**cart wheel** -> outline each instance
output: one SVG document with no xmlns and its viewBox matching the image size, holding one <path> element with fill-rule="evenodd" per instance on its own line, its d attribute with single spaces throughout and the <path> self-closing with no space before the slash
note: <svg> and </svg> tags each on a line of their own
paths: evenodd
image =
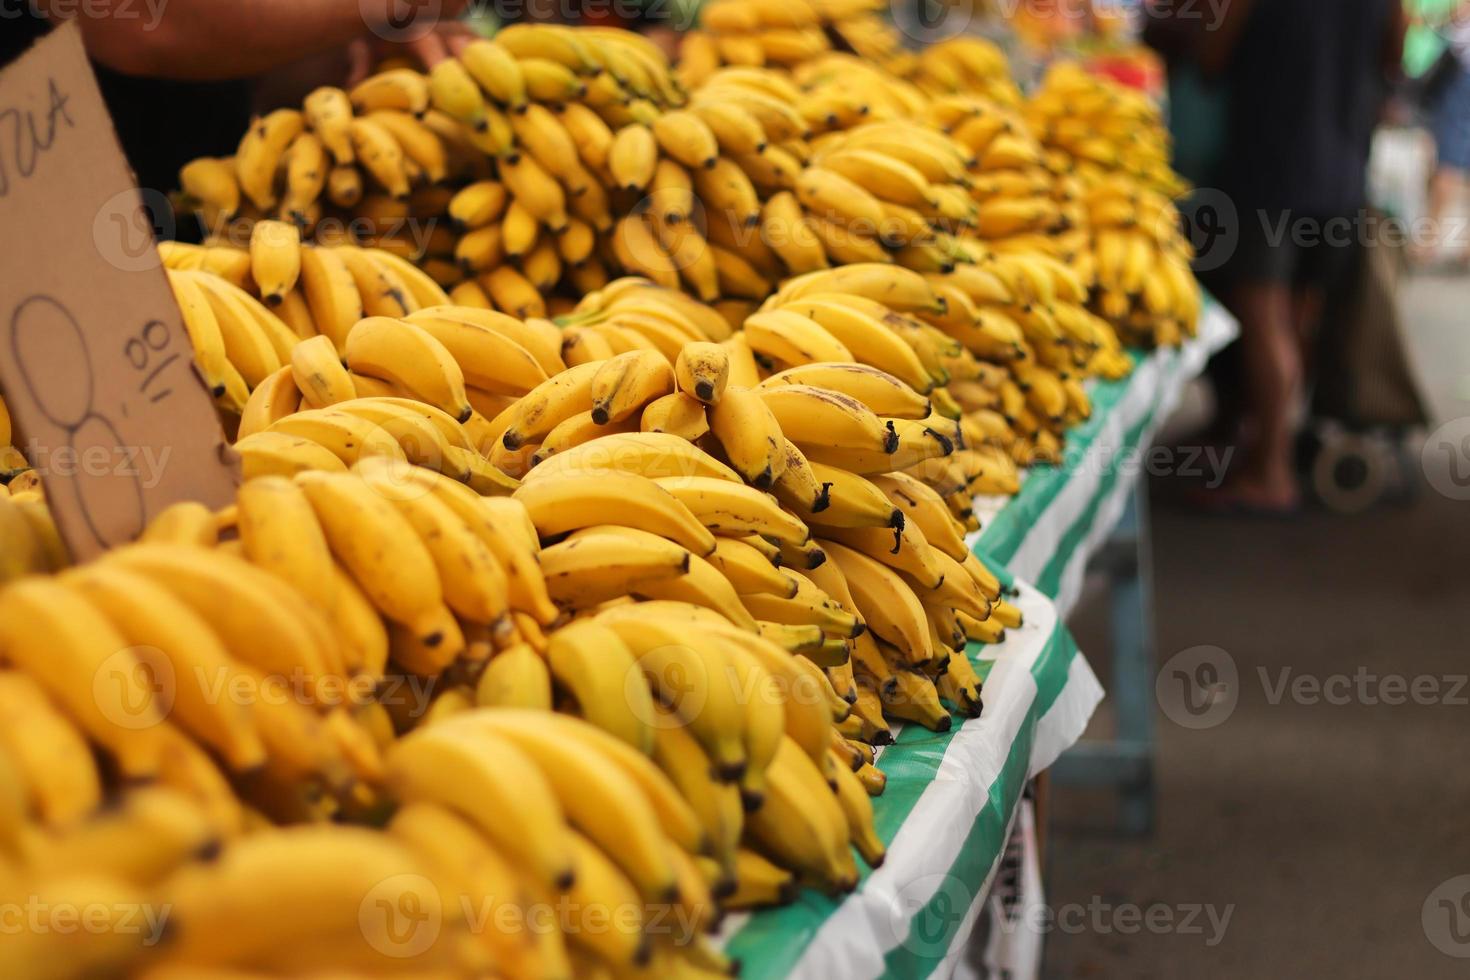
<svg viewBox="0 0 1470 980">
<path fill-rule="evenodd" d="M 1380 446 L 1372 440 L 1356 434 L 1337 434 L 1322 441 L 1312 465 L 1312 485 L 1317 496 L 1327 508 L 1337 513 L 1349 515 L 1365 512 L 1382 498 L 1389 479 L 1389 465 Z"/>
</svg>

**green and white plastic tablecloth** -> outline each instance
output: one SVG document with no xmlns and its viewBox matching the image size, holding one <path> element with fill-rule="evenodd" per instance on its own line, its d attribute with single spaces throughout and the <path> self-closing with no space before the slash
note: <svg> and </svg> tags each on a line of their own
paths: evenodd
<svg viewBox="0 0 1470 980">
<path fill-rule="evenodd" d="M 985 526 L 972 545 L 1016 589 L 1025 624 L 996 646 L 971 646 L 970 655 L 985 682 L 983 715 L 939 734 L 908 725 L 880 757 L 888 788 L 874 803 L 877 828 L 889 851 L 882 868 L 865 872 L 856 891 L 837 900 L 808 889 L 792 906 L 730 918 L 721 933 L 725 948 L 743 962 L 745 977 L 910 978 L 951 975 L 961 957 L 1010 835 L 1025 785 L 1079 738 L 1104 691 L 1061 620 L 1075 598 L 1085 563 L 1118 520 L 1137 474 L 1129 463 L 1131 449 L 1146 446 L 1192 376 L 1234 335 L 1235 323 L 1217 306 L 1209 304 L 1198 336 L 1182 349 L 1144 355 L 1128 380 L 1095 386 L 1093 419 L 1070 434 L 1063 466 L 1032 470 L 1018 495 L 1006 501 L 976 501 Z"/>
</svg>

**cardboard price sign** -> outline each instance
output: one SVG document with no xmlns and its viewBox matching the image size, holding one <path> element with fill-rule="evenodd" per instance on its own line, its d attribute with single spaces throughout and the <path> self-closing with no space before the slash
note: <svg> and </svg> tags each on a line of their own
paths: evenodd
<svg viewBox="0 0 1470 980">
<path fill-rule="evenodd" d="M 232 500 L 238 477 L 210 396 L 194 366 L 190 342 L 154 248 L 152 228 L 73 23 L 53 32 L 0 74 L 0 224 L 13 244 L 0 271 L 0 388 L 15 420 L 16 442 L 39 473 L 59 529 L 78 561 L 136 537 L 150 518 L 173 502 L 189 499 L 220 507 Z"/>
</svg>

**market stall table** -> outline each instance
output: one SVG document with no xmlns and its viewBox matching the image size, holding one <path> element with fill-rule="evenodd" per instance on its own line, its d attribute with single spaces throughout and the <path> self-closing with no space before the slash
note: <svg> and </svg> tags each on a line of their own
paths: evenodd
<svg viewBox="0 0 1470 980">
<path fill-rule="evenodd" d="M 1094 386 L 1094 417 L 1069 435 L 1063 465 L 1031 470 L 1018 496 L 1005 501 L 977 500 L 985 527 L 971 544 L 1018 594 L 1013 600 L 1023 611 L 1025 624 L 994 646 L 971 645 L 970 656 L 985 681 L 983 715 L 938 734 L 909 724 L 879 756 L 888 789 L 874 801 L 876 827 L 889 848 L 882 867 L 863 871 L 857 891 L 836 899 L 808 889 L 789 907 L 729 917 L 721 933 L 724 944 L 750 977 L 928 977 L 970 971 L 961 961 L 1017 822 L 1027 784 L 1078 740 L 1104 691 L 1064 625 L 1063 617 L 1076 601 L 1083 570 L 1122 516 L 1140 472 L 1127 464 L 1133 450 L 1146 447 L 1190 380 L 1235 335 L 1235 323 L 1216 303 L 1208 302 L 1198 336 L 1182 348 L 1139 355 L 1137 369 L 1128 379 Z M 1035 867 L 1034 834 L 1022 834 L 1021 866 Z M 1036 958 L 1023 941 L 1005 958 Z"/>
</svg>

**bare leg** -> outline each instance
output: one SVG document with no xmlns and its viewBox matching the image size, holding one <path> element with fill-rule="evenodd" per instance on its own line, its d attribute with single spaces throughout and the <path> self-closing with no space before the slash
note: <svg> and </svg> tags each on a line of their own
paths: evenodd
<svg viewBox="0 0 1470 980">
<path fill-rule="evenodd" d="M 1462 172 L 1452 167 L 1440 166 L 1431 179 L 1429 189 L 1428 214 L 1429 222 L 1427 240 L 1414 243 L 1410 257 L 1418 264 L 1430 263 L 1436 258 L 1445 241 L 1444 226 L 1449 209 L 1458 196 L 1463 176 Z"/>
<path fill-rule="evenodd" d="M 1299 502 L 1299 490 L 1292 462 L 1298 392 L 1302 382 L 1301 354 L 1292 291 L 1286 283 L 1260 282 L 1237 286 L 1234 306 L 1241 319 L 1241 348 L 1247 409 L 1246 419 L 1251 441 L 1244 456 L 1219 493 L 1227 500 L 1265 511 L 1294 509 Z"/>
</svg>

